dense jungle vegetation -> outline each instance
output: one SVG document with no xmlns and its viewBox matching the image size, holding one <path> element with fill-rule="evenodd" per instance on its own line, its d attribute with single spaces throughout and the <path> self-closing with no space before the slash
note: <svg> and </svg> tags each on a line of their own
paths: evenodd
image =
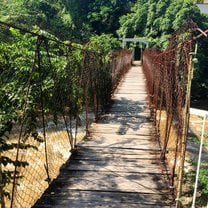
<svg viewBox="0 0 208 208">
<path fill-rule="evenodd" d="M 183 21 L 189 18 L 196 22 L 200 28 L 204 29 L 208 27 L 207 15 L 201 14 L 193 0 L 159 0 L 155 1 L 151 0 L 102 0 L 104 1 L 96 0 L 37 0 L 2 0 L 0 3 L 0 20 L 16 24 L 31 29 L 36 25 L 41 29 L 46 31 L 54 35 L 63 40 L 70 40 L 82 43 L 86 43 L 91 36 L 103 34 L 101 33 L 111 34 L 115 37 L 147 37 L 153 47 L 165 48 L 172 33 L 179 28 Z M 193 96 L 198 99 L 207 97 L 208 79 L 207 67 L 208 63 L 207 61 L 208 53 L 206 49 L 207 40 L 202 40 L 199 44 L 199 64 L 198 64 L 193 85 Z"/>
<path fill-rule="evenodd" d="M 104 60 L 100 60 L 99 64 L 105 62 L 106 66 L 107 64 L 111 50 L 122 47 L 118 38 L 129 37 L 146 37 L 150 42 L 150 46 L 162 49 L 168 46 L 168 41 L 174 31 L 178 29 L 183 22 L 187 19 L 192 19 L 203 30 L 208 28 L 208 16 L 200 13 L 199 9 L 192 0 L 82 0 L 0 0 L 0 21 L 9 23 L 40 33 L 58 40 L 76 42 L 74 50 L 69 51 L 58 48 L 56 44 L 49 42 L 51 61 L 50 66 L 48 62 L 47 49 L 41 48 L 44 51 L 42 59 L 44 71 L 40 74 L 34 73 L 29 80 L 35 85 L 31 86 L 33 90 L 29 97 L 29 101 L 30 107 L 28 111 L 29 118 L 36 119 L 31 109 L 39 102 L 37 80 L 41 79 L 44 85 L 43 92 L 45 99 L 51 96 L 51 93 L 57 83 L 54 77 L 54 73 L 58 77 L 59 87 L 63 90 L 70 74 L 77 73 L 84 55 L 77 48 L 86 48 L 98 52 L 104 56 Z M 0 76 L 0 98 L 0 148 L 1 166 L 5 166 L 9 164 L 16 164 L 9 158 L 1 158 L 2 153 L 16 147 L 16 145 L 7 143 L 8 136 L 4 135 L 12 129 L 11 121 L 17 122 L 22 115 L 20 110 L 25 101 L 25 88 L 32 69 L 36 38 L 26 34 L 22 34 L 20 31 L 0 26 Z M 208 39 L 203 38 L 199 42 L 198 61 L 194 75 L 192 94 L 194 99 L 208 99 Z M 80 105 L 81 90 L 73 88 L 73 97 L 69 102 L 77 102 L 74 107 L 75 111 L 82 110 Z M 4 171 L 0 178 L 0 185 L 2 187 L 11 182 L 13 172 L 9 171 Z M 28 120 L 28 131 L 25 136 L 31 134 L 38 139 L 36 132 L 33 132 L 35 128 L 35 124 Z M 208 192 L 207 184 L 207 178 L 202 180 L 202 185 L 206 193 Z M 46 101 L 46 111 L 57 107 L 52 104 Z M 6 191 L 0 188 L 0 195 L 9 195 Z M 28 163 L 19 163 L 18 166 L 26 166 Z M 22 146 L 22 148 L 32 148 L 29 146 Z M 74 66 L 68 66 L 68 61 Z M 66 75 L 64 69 L 68 70 Z M 67 57 L 62 54 L 67 53 Z"/>
</svg>

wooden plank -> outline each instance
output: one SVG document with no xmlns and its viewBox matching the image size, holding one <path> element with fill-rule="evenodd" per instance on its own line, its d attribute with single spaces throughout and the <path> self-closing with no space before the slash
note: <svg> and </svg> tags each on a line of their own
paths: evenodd
<svg viewBox="0 0 208 208">
<path fill-rule="evenodd" d="M 109 144 L 113 142 L 120 142 L 124 141 L 125 142 L 132 141 L 136 141 L 141 142 L 140 144 L 144 143 L 144 141 L 146 145 L 150 145 L 153 144 L 154 146 L 153 142 L 156 141 L 154 136 L 150 136 L 134 135 L 127 135 L 129 134 L 124 135 L 108 134 L 98 133 L 96 134 L 92 134 L 87 138 L 83 141 L 92 141 L 97 140 L 97 141 L 101 140 L 106 143 L 109 142 Z"/>
<path fill-rule="evenodd" d="M 120 100 L 119 102 L 119 99 L 116 103 L 116 100 L 111 107 L 112 108 L 120 107 L 127 108 L 132 109 L 130 108 L 134 109 L 137 108 L 141 110 L 141 111 L 145 111 L 143 110 L 147 109 L 147 107 L 145 103 L 133 103 L 133 102 L 128 104 L 124 101 Z"/>
<path fill-rule="evenodd" d="M 123 112 L 115 109 L 114 111 L 108 112 L 107 111 L 106 116 L 109 116 L 109 120 L 110 119 L 114 117 L 120 117 L 120 118 L 124 117 L 128 117 L 141 118 L 150 118 L 150 112 L 147 111 L 147 112 Z"/>
<path fill-rule="evenodd" d="M 147 113 L 151 111 L 145 107 L 143 106 L 145 105 L 135 106 L 122 106 L 114 105 L 110 108 L 112 109 L 108 112 L 119 112 L 134 113 Z"/>
<path fill-rule="evenodd" d="M 156 132 L 151 129 L 147 128 L 145 128 L 137 130 L 133 131 L 135 130 L 130 129 L 126 128 L 128 129 L 122 128 L 118 129 L 108 128 L 104 129 L 96 128 L 98 129 L 92 128 L 94 129 L 90 129 L 90 132 L 95 133 L 111 134 L 113 133 L 119 135 L 136 135 L 147 136 L 151 136 L 155 135 Z"/>
<path fill-rule="evenodd" d="M 135 162 L 141 163 L 139 162 L 149 161 L 149 163 L 156 164 L 158 165 L 161 164 L 161 160 L 160 162 L 157 157 L 150 158 L 148 157 L 141 157 L 141 155 L 130 155 L 112 154 L 108 154 L 100 155 L 95 153 L 90 155 L 86 154 L 78 154 L 77 152 L 76 157 L 71 157 L 69 161 L 69 166 L 72 160 L 73 161 L 75 160 L 80 161 L 87 161 L 89 160 L 90 162 L 97 161 L 106 162 L 106 161 L 114 163 L 119 163 L 117 162 L 121 161 L 124 163 Z M 127 165 L 128 167 L 128 164 Z"/>
<path fill-rule="evenodd" d="M 105 138 L 110 141 L 114 139 L 135 139 L 140 140 L 151 141 L 151 142 L 155 141 L 157 142 L 155 135 L 151 136 L 133 135 L 135 134 L 131 135 L 119 135 L 107 133 L 106 134 L 100 133 L 101 134 L 97 133 L 96 134 L 92 134 L 88 137 L 84 139 L 87 140 L 92 140 L 94 138 L 98 139 L 96 138 L 98 137 Z"/>
<path fill-rule="evenodd" d="M 113 95 L 115 96 L 113 97 L 111 102 L 112 104 L 116 104 L 116 103 L 125 105 L 138 106 L 143 105 L 145 108 L 148 103 L 148 101 L 144 95 L 144 98 L 142 99 L 138 102 L 138 100 L 133 100 L 122 97 L 118 94 L 117 95 Z M 130 96 L 134 97 L 133 96 L 132 94 L 130 95 L 128 96 Z"/>
<path fill-rule="evenodd" d="M 151 162 L 147 160 L 141 162 L 140 160 L 141 163 L 128 162 L 118 161 L 114 163 L 109 163 L 105 161 L 84 160 L 81 162 L 76 160 L 72 160 L 70 164 L 67 169 L 70 170 L 80 170 L 105 172 L 107 171 L 119 173 L 122 172 L 127 172 L 140 174 L 143 173 L 157 174 L 161 174 L 161 169 L 158 164 L 154 164 L 151 160 Z"/>
<path fill-rule="evenodd" d="M 140 174 L 144 173 L 149 174 L 157 174 L 160 176 L 164 174 L 161 174 L 162 169 L 155 166 L 156 167 L 147 167 L 143 165 L 140 165 L 140 167 L 134 166 L 130 167 L 126 167 L 117 165 L 117 166 L 108 165 L 104 166 L 96 165 L 81 165 L 79 166 L 71 164 L 67 169 L 71 171 L 90 171 L 99 172 L 99 174 L 103 174 L 105 172 L 109 172 L 109 171 L 113 173 L 119 174 L 120 173 L 129 173 Z M 163 176 L 164 178 L 166 177 L 164 176 Z"/>
<path fill-rule="evenodd" d="M 145 107 L 148 108 L 146 105 L 148 104 L 147 100 L 145 100 L 145 99 L 138 102 L 139 101 L 132 101 L 124 99 L 118 98 L 113 98 L 112 101 L 113 104 L 117 104 L 118 102 L 118 104 L 129 105 L 135 105 L 140 106 L 140 105 Z"/>
<path fill-rule="evenodd" d="M 137 95 L 135 96 L 142 95 L 147 96 L 149 95 L 145 92 L 141 92 L 146 90 L 145 89 L 139 88 L 133 88 L 135 89 L 131 88 L 127 88 L 125 89 L 119 90 L 115 92 L 115 96 L 122 94 L 133 95 Z"/>
<path fill-rule="evenodd" d="M 120 103 L 118 102 L 116 103 L 115 103 L 111 106 L 111 110 L 115 108 L 122 108 L 126 110 L 132 110 L 130 109 L 135 110 L 135 109 L 137 110 L 141 110 L 139 111 L 144 112 L 146 110 L 148 111 L 149 110 L 146 105 L 147 104 L 135 104 L 137 105 L 133 104 L 127 105 L 127 104 L 120 102 Z"/>
<path fill-rule="evenodd" d="M 95 129 L 101 128 L 106 129 L 111 128 L 115 128 L 117 129 L 121 127 L 122 126 L 131 126 L 129 127 L 133 129 L 142 128 L 154 128 L 152 122 L 146 122 L 143 120 L 141 120 L 141 123 L 139 120 L 129 119 L 129 120 L 123 123 L 122 122 L 118 123 L 94 123 L 90 126 L 93 128 L 97 128 Z"/>
<path fill-rule="evenodd" d="M 115 207 L 119 207 L 123 205 L 126 205 L 122 207 L 134 206 L 137 207 L 145 206 L 143 207 L 150 206 L 148 207 L 158 206 L 167 207 L 170 203 L 170 199 L 169 199 L 164 195 L 151 194 L 139 193 L 117 192 L 111 192 L 89 191 L 82 191 L 78 190 L 74 191 L 72 190 L 68 190 L 70 191 L 63 193 L 65 194 L 60 194 L 60 192 L 53 192 L 45 196 L 45 201 L 50 201 L 51 206 L 68 206 L 73 204 L 71 202 L 75 201 L 79 201 L 79 207 L 81 203 L 82 207 L 86 207 L 86 205 L 91 205 L 91 207 L 101 206 L 104 207 L 112 207 L 112 205 Z M 58 205 L 56 199 L 61 197 L 63 199 Z M 44 206 L 44 202 L 43 202 L 38 205 L 40 206 Z M 51 201 L 51 197 L 55 198 Z"/>
<path fill-rule="evenodd" d="M 145 93 L 131 93 L 133 94 L 129 93 L 116 93 L 114 96 L 114 98 L 119 98 L 124 97 L 122 98 L 136 100 L 143 99 L 147 98 L 147 94 Z"/>
<path fill-rule="evenodd" d="M 116 154 L 133 155 L 146 155 L 151 154 L 153 155 L 158 154 L 161 152 L 157 149 L 154 148 L 156 147 L 149 147 L 149 146 L 144 149 L 144 148 L 142 149 L 138 147 L 133 147 L 129 148 L 123 147 L 105 147 L 89 146 L 85 147 L 84 142 L 80 144 L 79 144 L 77 148 L 77 153 L 75 154 L 79 154 L 79 153 L 83 154 L 83 152 L 87 152 L 88 150 L 88 154 L 93 153 L 110 154 Z"/>
<path fill-rule="evenodd" d="M 97 160 L 100 158 L 106 158 L 106 160 L 115 158 L 119 157 L 120 158 L 125 158 L 129 159 L 136 158 L 140 158 L 144 159 L 144 160 L 148 158 L 151 159 L 159 159 L 160 155 L 160 151 L 152 147 L 152 148 L 147 149 L 147 147 L 142 149 L 129 148 L 107 147 L 109 148 L 104 147 L 100 148 L 96 148 L 96 146 L 85 146 L 84 142 L 83 145 L 79 145 L 78 147 L 78 151 L 76 153 L 76 157 L 79 158 L 93 158 Z"/>
<path fill-rule="evenodd" d="M 104 192 L 97 190 L 93 191 L 87 190 L 88 191 L 73 190 L 69 190 L 63 193 L 56 190 L 55 192 L 48 193 L 46 196 L 49 200 L 51 196 L 54 196 L 55 198 L 62 197 L 66 195 L 67 195 L 67 200 L 79 199 L 79 201 L 86 202 L 101 202 L 99 201 L 108 202 L 114 202 L 131 203 L 140 204 L 142 200 L 144 204 L 154 204 L 159 201 L 161 200 L 162 201 L 164 205 L 168 203 L 170 199 L 165 195 L 159 194 L 138 193 L 126 192 Z"/>
<path fill-rule="evenodd" d="M 102 154 L 101 157 L 99 152 L 90 152 L 90 154 L 87 150 L 86 152 L 78 153 L 76 155 L 76 159 L 87 160 L 94 160 L 98 161 L 103 160 L 112 160 L 116 159 L 117 160 L 118 156 L 121 159 L 125 160 L 126 159 L 127 161 L 131 159 L 144 160 L 150 160 L 156 162 L 159 160 L 159 154 L 151 154 L 151 153 L 144 156 L 143 153 L 139 154 L 119 154 L 114 153 L 110 154 L 106 153 L 100 153 Z"/>
<path fill-rule="evenodd" d="M 76 200 L 69 201 L 64 200 L 63 202 L 63 200 L 57 204 L 57 200 L 54 204 L 51 200 L 48 204 L 36 206 L 36 208 L 67 208 L 71 207 L 76 208 L 113 208 L 150 208 L 171 208 L 171 206 L 169 205 L 165 205 L 161 203 L 158 202 L 158 203 L 150 205 L 151 204 L 138 203 L 140 204 L 126 203 L 106 203 L 101 201 L 97 203 L 98 202 L 94 203 L 90 202 L 86 203 L 79 202 Z"/>
<path fill-rule="evenodd" d="M 104 115 L 101 116 L 101 120 L 99 121 L 102 121 L 104 119 L 108 120 L 112 120 L 117 121 L 113 119 L 119 119 L 117 120 L 123 121 L 127 119 L 151 119 L 150 114 L 151 113 L 146 112 L 148 113 L 137 113 L 139 114 L 132 113 L 128 113 L 128 114 L 124 112 L 118 112 L 116 111 L 112 112 L 108 112 Z"/>
<path fill-rule="evenodd" d="M 147 158 L 146 160 L 136 159 L 128 158 L 130 159 L 125 159 L 117 157 L 112 158 L 108 160 L 104 160 L 104 156 L 102 159 L 103 160 L 81 160 L 76 158 L 71 160 L 70 159 L 69 166 L 74 165 L 72 166 L 76 165 L 80 166 L 81 165 L 85 166 L 89 165 L 102 166 L 106 167 L 107 166 L 121 166 L 127 169 L 128 169 L 128 167 L 142 168 L 146 167 L 155 168 L 159 167 L 159 162 L 155 160 L 155 161 L 151 159 Z M 100 158 L 101 157 L 97 158 L 100 159 Z M 95 157 L 94 159 L 96 159 Z M 130 172 L 132 172 L 131 170 Z"/>
<path fill-rule="evenodd" d="M 106 172 L 86 171 L 88 170 L 80 171 L 77 170 L 73 171 L 69 171 L 65 170 L 65 172 L 60 175 L 59 179 L 56 183 L 60 188 L 61 186 L 63 191 L 70 189 L 71 190 L 79 189 L 80 190 L 90 190 L 113 191 L 139 192 L 146 193 L 156 193 L 160 192 L 164 194 L 164 193 L 168 193 L 167 187 L 161 175 L 153 174 L 140 173 L 140 174 L 135 173 L 117 172 Z"/>
<path fill-rule="evenodd" d="M 148 114 L 141 116 L 139 116 L 135 117 L 130 115 L 128 116 L 117 116 L 114 114 L 107 113 L 109 114 L 107 115 L 101 116 L 100 120 L 96 123 L 104 123 L 105 121 L 109 121 L 106 123 L 116 123 L 120 122 L 120 124 L 125 125 L 123 124 L 130 122 L 128 121 L 135 122 L 140 122 L 138 123 L 145 122 L 153 122 L 153 119 L 149 117 L 151 116 Z M 112 116 L 107 116 L 110 115 Z"/>
<path fill-rule="evenodd" d="M 139 146 L 141 150 L 142 149 L 146 149 L 148 147 L 146 146 L 153 147 L 154 144 L 153 141 L 149 135 L 146 139 L 145 136 L 141 136 L 137 135 L 136 139 L 134 136 L 135 135 L 127 135 L 129 134 L 123 135 L 115 135 L 115 134 L 112 136 L 108 134 L 98 133 L 99 134 L 94 133 L 94 135 L 92 132 L 91 137 L 93 138 L 87 139 L 84 141 L 85 142 L 80 144 L 82 145 L 86 147 L 89 146 L 95 146 L 99 145 L 101 147 L 123 147 L 130 148 L 133 146 Z M 155 146 L 154 145 L 154 149 L 159 149 L 159 145 Z M 126 138 L 122 137 L 125 136 Z M 102 136 L 99 135 L 103 134 L 102 135 Z"/>
<path fill-rule="evenodd" d="M 124 90 L 127 91 L 127 90 L 130 91 L 141 93 L 141 91 L 145 91 L 142 93 L 146 93 L 147 95 L 146 90 L 146 86 L 145 85 L 141 86 L 143 85 L 125 85 L 118 87 L 116 91 L 115 92 L 116 95 L 116 92 L 120 92 Z"/>
<path fill-rule="evenodd" d="M 112 153 L 94 152 L 84 151 L 86 152 L 78 152 L 76 155 L 76 159 L 91 160 L 113 160 L 118 157 L 125 159 L 134 159 L 143 160 L 147 160 L 147 159 L 155 161 L 160 159 L 160 152 L 147 152 L 146 155 L 144 157 L 144 152 L 146 152 L 147 151 L 141 151 L 137 154 L 124 154 Z M 101 154 L 103 155 L 100 155 Z"/>
<path fill-rule="evenodd" d="M 137 122 L 133 120 L 132 122 L 130 118 L 129 120 L 131 121 L 127 122 L 124 122 L 123 125 L 121 121 L 120 124 L 114 123 L 105 123 L 99 124 L 101 123 L 94 124 L 91 126 L 89 130 L 92 132 L 97 132 L 101 131 L 102 132 L 108 130 L 109 130 L 108 133 L 113 132 L 121 132 L 121 134 L 124 130 L 127 134 L 127 130 L 129 134 L 140 133 L 143 131 L 145 132 L 143 133 L 149 132 L 147 133 L 155 132 L 155 127 L 154 129 L 152 123 L 148 122 L 139 122 L 139 119 L 138 122 Z"/>
<path fill-rule="evenodd" d="M 132 80 L 132 82 L 130 82 L 127 80 L 123 79 L 122 81 L 121 79 L 120 85 L 119 83 L 118 87 L 125 86 L 123 87 L 135 85 L 136 86 L 146 86 L 143 79 L 143 83 L 141 80 L 139 83 L 139 80 L 135 81 L 136 80 Z"/>
<path fill-rule="evenodd" d="M 118 126 L 112 124 L 110 125 L 104 125 L 103 127 L 98 125 L 97 125 L 94 127 L 90 127 L 89 130 L 91 132 L 103 132 L 107 131 L 108 134 L 112 132 L 114 133 L 123 134 L 127 134 L 138 135 L 136 134 L 142 135 L 142 131 L 145 135 L 148 134 L 155 133 L 156 130 L 155 129 L 151 129 L 152 125 L 147 125 L 138 123 L 138 126 L 131 124 L 125 123 L 127 124 L 125 124 Z"/>
</svg>

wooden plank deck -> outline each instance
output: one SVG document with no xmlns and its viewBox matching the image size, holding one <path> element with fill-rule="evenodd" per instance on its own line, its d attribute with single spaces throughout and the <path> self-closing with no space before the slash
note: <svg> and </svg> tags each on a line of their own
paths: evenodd
<svg viewBox="0 0 208 208">
<path fill-rule="evenodd" d="M 36 204 L 34 208 L 46 208 L 50 207 L 59 208 L 105 208 L 109 207 L 116 208 L 148 208 L 171 207 L 171 198 L 166 181 L 166 174 L 162 171 L 163 167 L 159 160 L 160 149 L 154 136 L 155 132 L 148 107 L 147 94 L 145 86 L 145 79 L 140 66 L 133 66 L 121 82 L 113 97 L 113 103 L 111 109 L 100 119 L 99 123 L 93 124 L 90 129 L 91 136 L 79 144 L 77 154 L 73 156 L 61 171 L 59 176 Z"/>
</svg>

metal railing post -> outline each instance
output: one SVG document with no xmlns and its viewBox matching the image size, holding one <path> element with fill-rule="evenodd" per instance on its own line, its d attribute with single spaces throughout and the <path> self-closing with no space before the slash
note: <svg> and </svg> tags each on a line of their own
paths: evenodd
<svg viewBox="0 0 208 208">
<path fill-rule="evenodd" d="M 198 182 L 199 174 L 200 170 L 201 160 L 203 145 L 204 135 L 205 129 L 206 119 L 207 115 L 204 115 L 202 128 L 201 139 L 199 153 L 197 167 L 195 182 L 194 191 L 192 204 L 192 208 L 195 208 L 196 198 L 197 190 Z"/>
<path fill-rule="evenodd" d="M 178 177 L 177 195 L 176 198 L 176 208 L 181 208 L 182 206 L 181 200 L 182 190 L 183 179 L 184 169 L 185 158 L 186 150 L 187 138 L 187 134 L 189 118 L 190 99 L 191 93 L 191 86 L 193 75 L 193 55 L 196 53 L 192 52 L 189 54 L 188 73 L 188 79 L 187 84 L 186 97 L 184 109 L 183 129 L 183 135 L 181 145 L 182 145 L 181 149 L 180 160 L 180 167 Z"/>
</svg>

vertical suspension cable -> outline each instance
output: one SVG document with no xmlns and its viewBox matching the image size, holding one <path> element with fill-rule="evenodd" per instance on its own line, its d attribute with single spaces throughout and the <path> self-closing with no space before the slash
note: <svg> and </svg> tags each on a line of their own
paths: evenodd
<svg viewBox="0 0 208 208">
<path fill-rule="evenodd" d="M 73 148 L 73 145 L 71 135 L 69 129 L 68 131 L 68 126 L 66 118 L 63 112 L 62 115 L 64 122 L 67 134 L 71 149 L 72 152 Z"/>
<path fill-rule="evenodd" d="M 86 136 L 89 136 L 89 99 L 88 95 L 89 91 L 89 84 L 90 74 L 90 70 L 87 64 L 86 63 L 86 59 L 88 59 L 89 58 L 87 52 L 84 52 L 83 56 L 82 73 L 83 76 L 82 79 L 84 91 L 85 110 L 85 126 Z"/>
<path fill-rule="evenodd" d="M 181 200 L 182 190 L 183 179 L 184 169 L 185 158 L 187 142 L 187 138 L 188 128 L 190 116 L 190 103 L 191 91 L 191 87 L 193 76 L 193 58 L 194 52 L 190 52 L 189 54 L 188 73 L 188 77 L 186 89 L 186 96 L 184 108 L 184 113 L 183 128 L 182 147 L 180 157 L 180 166 L 178 180 L 177 194 L 176 201 L 176 208 L 181 208 L 182 206 Z M 190 45 L 192 45 L 192 42 L 190 42 Z"/>
<path fill-rule="evenodd" d="M 41 111 L 42 120 L 43 132 L 44 143 L 45 157 L 45 168 L 47 176 L 46 182 L 47 181 L 49 185 L 51 181 L 51 180 L 49 172 L 48 152 L 47 147 L 46 127 L 45 116 L 44 104 L 43 95 L 43 72 L 40 70 L 42 69 L 41 64 L 41 49 L 40 47 L 45 38 L 41 37 L 39 39 L 40 44 L 38 45 L 37 56 L 38 71 L 39 75 L 39 79 L 40 84 L 39 85 L 40 89 L 40 93 Z"/>
</svg>

